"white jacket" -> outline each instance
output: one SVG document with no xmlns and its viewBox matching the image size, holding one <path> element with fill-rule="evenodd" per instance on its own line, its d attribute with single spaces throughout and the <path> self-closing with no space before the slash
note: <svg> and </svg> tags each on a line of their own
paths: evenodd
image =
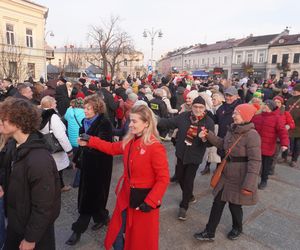
<svg viewBox="0 0 300 250">
<path fill-rule="evenodd" d="M 68 156 L 66 152 L 70 152 L 72 149 L 72 147 L 66 134 L 66 128 L 65 126 L 58 115 L 54 114 L 53 114 L 51 118 L 51 128 L 55 137 L 56 137 L 60 144 L 64 150 L 64 151 L 59 152 L 52 154 L 53 157 L 56 163 L 58 171 L 62 170 L 68 167 L 70 163 Z M 49 122 L 39 131 L 43 134 L 48 134 L 49 132 Z"/>
</svg>

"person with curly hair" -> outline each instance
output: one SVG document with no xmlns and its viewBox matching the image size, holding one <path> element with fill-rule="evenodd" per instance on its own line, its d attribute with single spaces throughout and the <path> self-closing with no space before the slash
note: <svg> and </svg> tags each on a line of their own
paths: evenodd
<svg viewBox="0 0 300 250">
<path fill-rule="evenodd" d="M 0 133 L 13 138 L 15 146 L 15 152 L 13 156 L 12 169 L 9 179 L 7 191 L 7 205 L 8 223 L 6 240 L 4 248 L 14 250 L 14 249 L 27 250 L 35 249 L 40 250 L 51 250 L 55 249 L 55 245 L 54 222 L 59 215 L 61 202 L 60 198 L 60 184 L 59 177 L 55 162 L 45 143 L 42 134 L 38 132 L 41 120 L 40 115 L 40 111 L 32 104 L 28 101 L 21 99 L 9 98 L 0 104 Z"/>
</svg>

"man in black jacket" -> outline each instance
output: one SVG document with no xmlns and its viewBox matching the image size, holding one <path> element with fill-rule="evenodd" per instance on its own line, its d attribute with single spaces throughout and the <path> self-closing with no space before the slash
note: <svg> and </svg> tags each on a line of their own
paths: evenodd
<svg viewBox="0 0 300 250">
<path fill-rule="evenodd" d="M 8 219 L 7 236 L 5 244 L 5 249 L 13 250 L 17 249 L 24 250 L 29 250 L 33 249 L 40 250 L 55 250 L 54 222 L 60 213 L 60 186 L 59 177 L 55 162 L 45 143 L 41 134 L 37 132 L 40 124 L 40 115 L 38 109 L 32 104 L 27 101 L 21 99 L 11 98 L 0 104 L 0 133 L 13 137 L 16 144 L 16 151 L 13 157 L 12 169 L 9 178 L 9 182 L 7 192 L 7 209 Z"/>
<path fill-rule="evenodd" d="M 0 101 L 4 101 L 7 97 L 14 96 L 18 90 L 13 86 L 12 81 L 10 78 L 5 78 L 7 79 L 3 79 L 3 80 L 0 87 Z"/>
<path fill-rule="evenodd" d="M 205 101 L 200 95 L 199 97 L 195 98 L 192 105 L 192 111 L 184 112 L 173 118 L 165 119 L 160 119 L 158 123 L 158 128 L 169 129 L 173 129 L 178 128 L 178 131 L 176 141 L 176 155 L 177 159 L 176 172 L 176 176 L 180 184 L 182 192 L 182 199 L 179 210 L 178 219 L 182 220 L 186 220 L 186 212 L 190 202 L 196 202 L 195 198 L 193 195 L 193 189 L 196 172 L 203 159 L 206 149 L 210 144 L 207 142 L 203 142 L 198 136 L 201 130 L 206 129 L 213 131 L 214 129 L 214 121 L 206 114 Z"/>
<path fill-rule="evenodd" d="M 116 102 L 111 92 L 110 91 L 110 87 L 109 82 L 108 82 L 105 80 L 101 80 L 101 94 L 102 92 L 104 103 L 105 101 L 108 116 L 112 124 L 115 125 L 115 112 L 118 107 L 119 107 L 119 101 Z"/>
</svg>

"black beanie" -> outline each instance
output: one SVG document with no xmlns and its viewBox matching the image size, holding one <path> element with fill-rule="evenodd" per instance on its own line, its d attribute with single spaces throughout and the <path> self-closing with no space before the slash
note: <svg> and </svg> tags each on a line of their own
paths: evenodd
<svg viewBox="0 0 300 250">
<path fill-rule="evenodd" d="M 200 96 L 199 96 L 194 99 L 192 104 L 201 104 L 205 106 L 206 104 L 204 99 Z"/>
<path fill-rule="evenodd" d="M 293 88 L 294 91 L 296 91 L 300 92 L 300 84 L 298 84 L 300 83 L 296 84 Z"/>
<path fill-rule="evenodd" d="M 265 106 L 266 104 L 272 112 L 273 111 L 277 108 L 276 103 L 272 100 L 266 100 L 265 102 Z"/>
</svg>

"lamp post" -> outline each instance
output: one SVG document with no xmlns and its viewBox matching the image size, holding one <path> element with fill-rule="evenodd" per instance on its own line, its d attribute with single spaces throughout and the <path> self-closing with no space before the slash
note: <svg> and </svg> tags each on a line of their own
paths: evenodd
<svg viewBox="0 0 300 250">
<path fill-rule="evenodd" d="M 44 81 L 48 80 L 47 79 L 47 53 L 46 46 L 47 44 L 46 39 L 49 34 L 51 36 L 49 37 L 54 37 L 54 35 L 53 31 L 49 30 L 51 31 L 47 31 L 45 34 L 44 39 L 44 49 L 45 63 L 44 68 L 45 66 L 44 70 L 45 74 L 44 77 Z"/>
<path fill-rule="evenodd" d="M 153 56 L 154 44 L 154 39 L 157 35 L 159 39 L 160 38 L 164 35 L 163 34 L 161 30 L 154 30 L 153 26 L 151 31 L 146 29 L 144 30 L 143 35 L 144 38 L 147 38 L 148 36 L 149 35 L 151 39 L 151 63 L 150 61 L 151 66 L 153 66 L 152 64 L 153 60 Z"/>
</svg>

